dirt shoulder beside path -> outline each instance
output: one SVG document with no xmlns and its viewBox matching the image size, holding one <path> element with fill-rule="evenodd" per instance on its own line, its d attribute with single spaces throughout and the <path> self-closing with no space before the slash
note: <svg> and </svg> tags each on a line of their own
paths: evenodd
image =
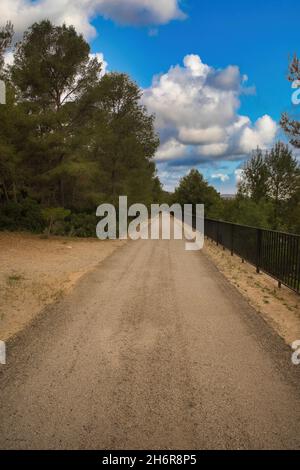
<svg viewBox="0 0 300 470">
<path fill-rule="evenodd" d="M 224 251 L 222 247 L 217 245 L 209 240 L 205 240 L 205 244 L 203 252 L 210 257 L 219 270 L 238 290 L 247 300 L 263 317 L 289 345 L 295 341 L 300 339 L 300 296 L 295 293 L 286 287 L 278 288 L 277 281 L 263 273 L 257 274 L 255 267 L 246 262 L 242 263 L 241 259 L 234 254 L 233 258 L 228 250 Z"/>
<path fill-rule="evenodd" d="M 125 243 L 124 241 L 100 241 L 96 239 L 86 239 L 55 237 L 48 239 L 43 239 L 39 236 L 15 233 L 0 233 L 0 339 L 6 341 L 27 326 L 38 314 L 43 308 L 59 298 L 72 288 L 79 279 Z"/>
</svg>

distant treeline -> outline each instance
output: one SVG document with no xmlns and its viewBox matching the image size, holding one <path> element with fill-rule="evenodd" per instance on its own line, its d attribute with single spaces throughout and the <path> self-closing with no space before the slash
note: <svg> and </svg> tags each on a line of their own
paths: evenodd
<svg viewBox="0 0 300 470">
<path fill-rule="evenodd" d="M 203 177 L 197 170 L 193 170 L 182 179 L 174 194 L 170 195 L 170 201 L 182 204 L 195 204 L 200 201 L 205 204 L 205 213 L 207 217 L 252 226 L 296 233 L 300 234 L 300 167 L 289 146 L 278 141 L 270 151 L 263 151 L 259 148 L 253 152 L 252 156 L 246 163 L 242 172 L 237 194 L 234 199 L 224 200 L 216 190 L 205 181 Z"/>
</svg>

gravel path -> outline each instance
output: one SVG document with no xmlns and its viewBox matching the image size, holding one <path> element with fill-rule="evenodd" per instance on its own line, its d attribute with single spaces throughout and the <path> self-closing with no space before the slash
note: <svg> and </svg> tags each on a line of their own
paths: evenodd
<svg viewBox="0 0 300 470">
<path fill-rule="evenodd" d="M 209 259 L 201 252 L 186 252 L 182 241 L 131 241 L 118 250 L 82 279 L 68 296 L 47 308 L 37 321 L 8 347 L 8 366 L 0 366 L 0 448 L 57 449 L 63 448 L 98 449 L 207 449 L 300 448 L 300 368 L 291 364 L 291 351 L 218 271 Z"/>
</svg>

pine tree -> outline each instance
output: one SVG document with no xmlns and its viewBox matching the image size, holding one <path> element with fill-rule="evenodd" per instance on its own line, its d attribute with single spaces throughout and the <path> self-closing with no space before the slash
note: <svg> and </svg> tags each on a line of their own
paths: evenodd
<svg viewBox="0 0 300 470">
<path fill-rule="evenodd" d="M 59 205 L 64 206 L 70 204 L 73 187 L 74 178 L 82 169 L 82 165 L 77 165 L 77 157 L 74 149 L 76 140 L 76 127 L 73 122 L 76 115 L 76 102 L 93 84 L 97 80 L 101 67 L 97 60 L 91 60 L 89 56 L 90 48 L 82 36 L 77 34 L 72 26 L 54 26 L 47 20 L 35 24 L 26 32 L 22 41 L 17 45 L 11 72 L 12 80 L 18 92 L 18 101 L 24 108 L 29 120 L 32 125 L 33 131 L 26 143 L 27 155 L 27 165 L 31 171 L 31 182 L 32 196 L 38 198 L 47 205 Z"/>
</svg>

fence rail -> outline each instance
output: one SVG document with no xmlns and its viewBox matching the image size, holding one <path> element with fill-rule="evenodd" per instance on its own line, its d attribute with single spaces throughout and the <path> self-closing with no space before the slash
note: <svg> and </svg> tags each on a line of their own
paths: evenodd
<svg viewBox="0 0 300 470">
<path fill-rule="evenodd" d="M 230 250 L 232 255 L 236 254 L 256 267 L 258 273 L 262 271 L 276 279 L 281 287 L 281 283 L 300 294 L 300 236 L 281 232 L 240 225 L 211 219 L 205 219 L 205 236 L 213 240 L 217 243 Z"/>
</svg>

